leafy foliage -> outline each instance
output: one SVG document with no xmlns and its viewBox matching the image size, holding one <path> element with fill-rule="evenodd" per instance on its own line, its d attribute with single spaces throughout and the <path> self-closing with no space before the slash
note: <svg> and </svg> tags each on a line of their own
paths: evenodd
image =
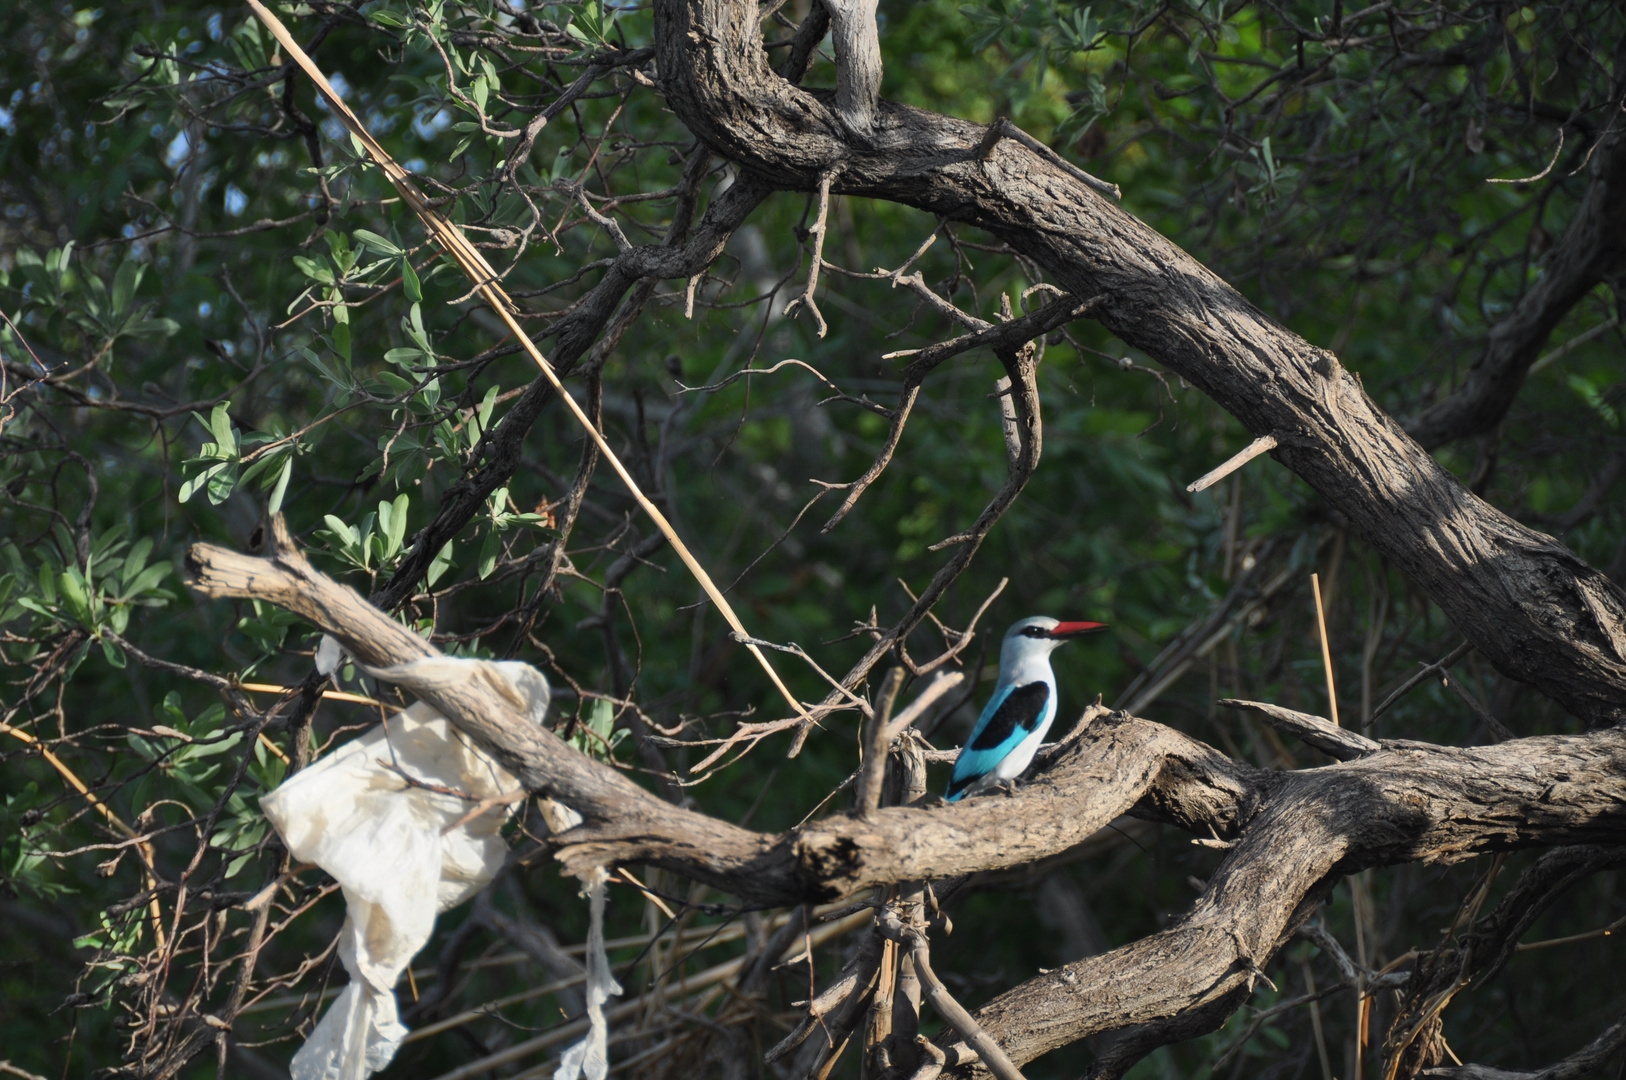
<svg viewBox="0 0 1626 1080">
<path fill-rule="evenodd" d="M 227 1071 L 283 1060 L 323 988 L 343 905 L 319 874 L 291 867 L 255 799 L 378 715 L 383 689 L 348 666 L 315 714 L 293 694 L 311 668 L 312 628 L 262 605 L 199 604 L 176 585 L 188 542 L 250 546 L 265 514 L 282 511 L 322 568 L 370 594 L 386 588 L 449 505 L 476 507 L 433 551 L 395 614 L 453 652 L 525 659 L 549 671 L 572 744 L 718 816 L 779 830 L 816 811 L 856 764 L 854 717 L 836 715 L 792 761 L 783 735 L 685 789 L 712 739 L 775 708 L 773 695 L 665 548 L 556 402 L 536 407 L 530 367 L 252 16 L 237 7 L 185 3 L 155 10 L 14 4 L 1 12 L 0 197 L 0 724 L 1 1043 L 16 1066 L 54 1074 L 116 1067 L 204 1076 L 220 1018 L 240 1044 Z M 1531 282 L 1586 186 L 1585 150 L 1603 124 L 1622 13 L 1604 0 L 1523 7 L 1438 0 L 1413 12 L 1315 3 L 890 0 L 881 6 L 887 96 L 983 122 L 1003 114 L 1125 190 L 1125 207 L 1177 240 L 1300 334 L 1336 350 L 1385 409 L 1404 417 L 1449 388 Z M 836 199 L 819 299 L 832 321 L 827 339 L 782 314 L 805 272 L 806 200 L 782 193 L 767 200 L 698 280 L 636 285 L 572 361 L 571 387 L 760 637 L 803 645 L 827 672 L 846 671 L 949 557 L 935 545 L 969 526 L 1007 473 L 990 357 L 960 356 L 929 380 L 894 461 L 837 529 L 818 526 L 884 442 L 900 369 L 883 355 L 949 338 L 955 327 L 901 288 L 840 272 L 900 266 L 935 229 L 941 238 L 916 264 L 939 295 L 984 318 L 1038 303 L 1039 268 L 975 232 L 890 204 Z M 1387 690 L 1455 645 L 1449 626 L 1283 470 L 1264 461 L 1199 497 L 1182 487 L 1245 442 L 1233 419 L 1090 324 L 1040 342 L 1046 449 L 1037 475 L 935 612 L 956 630 L 1009 577 L 963 661 L 985 675 L 1004 623 L 1036 611 L 1109 621 L 1115 632 L 1060 654 L 1064 711 L 1104 694 L 1264 766 L 1310 764 L 1314 754 L 1213 708 L 1227 694 L 1323 707 L 1306 579 L 1322 572 L 1345 714 L 1366 718 Z M 530 330 L 557 354 L 618 250 L 605 219 L 638 244 L 665 242 L 734 178 L 667 114 L 652 83 L 650 10 L 633 4 L 369 3 L 287 6 L 283 14 L 386 148 L 495 261 Z M 1619 330 L 1598 336 L 1532 377 L 1496 442 L 1445 448 L 1442 457 L 1508 513 L 1555 530 L 1584 558 L 1626 574 L 1621 461 Z M 1218 857 L 1153 831 L 1036 879 L 988 879 L 967 892 L 938 964 L 969 1006 L 1039 967 L 1156 930 Z M 1521 958 L 1520 990 L 1478 989 L 1451 1006 L 1447 1034 L 1508 1062 L 1551 1060 L 1603 1026 L 1606 952 L 1550 949 Z M 1424 944 L 1497 865 L 1353 878 L 1320 918 L 1375 968 Z M 486 924 L 453 912 L 426 954 L 415 1027 L 549 981 Z M 1262 993 L 1220 1033 L 1156 1053 L 1137 1075 L 1203 1076 L 1240 1045 L 1227 1074 L 1316 1069 L 1307 1007 L 1249 1024 L 1278 998 Z M 564 991 L 522 1000 L 406 1047 L 393 1075 L 433 1075 L 557 1021 Z M 528 815 L 510 829 L 520 855 L 491 901 L 580 937 L 580 904 L 527 839 Z M 1464 742 L 1486 737 L 1460 698 L 1428 683 L 1374 722 L 1382 733 Z M 1573 720 L 1469 659 L 1462 680 L 1523 734 L 1573 729 Z M 1542 918 L 1542 937 L 1591 930 L 1623 914 L 1617 882 L 1600 877 Z M 1247 578 L 1248 597 L 1209 649 L 1180 671 L 1162 665 L 1164 650 Z M 615 955 L 646 979 L 716 963 L 746 946 L 722 933 L 704 956 L 630 944 Z M 642 881 L 693 926 L 736 925 L 700 890 L 652 871 Z M 1316 1014 L 1339 1076 L 1353 1067 L 1357 1017 L 1346 993 Z M 616 885 L 612 937 L 661 931 L 666 918 L 645 894 Z M 1285 997 L 1333 974 L 1328 958 L 1304 948 L 1272 968 Z M 1575 306 L 1555 342 L 1612 317 L 1602 292 Z M 775 655 L 797 695 L 813 701 L 828 688 L 817 671 Z M 1089 1058 L 1081 1045 L 1036 1063 L 1028 1076 L 1074 1075 Z M 954 746 L 982 701 L 979 690 L 932 737 Z M 770 1024 L 722 999 L 703 1006 L 729 1025 Z M 1562 128 L 1571 135 L 1542 182 L 1485 184 L 1539 172 Z M 907 642 L 918 657 L 953 643 L 928 624 Z M 769 1002 L 782 1012 L 808 988 L 783 975 Z M 1013 890 L 1056 930 L 1009 918 Z M 793 367 L 717 385 L 793 356 L 840 388 Z M 509 422 L 523 430 L 504 467 L 496 443 Z M 815 957 L 821 985 L 841 956 L 828 946 Z"/>
</svg>

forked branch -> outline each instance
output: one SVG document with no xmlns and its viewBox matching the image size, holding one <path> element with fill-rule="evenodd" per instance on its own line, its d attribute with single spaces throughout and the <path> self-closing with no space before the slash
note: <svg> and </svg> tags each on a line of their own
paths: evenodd
<svg viewBox="0 0 1626 1080">
<path fill-rule="evenodd" d="M 1533 686 L 1593 724 L 1626 720 L 1626 592 L 1552 538 L 1530 529 L 1478 499 L 1385 414 L 1336 358 L 1278 324 L 1195 260 L 1040 149 L 1020 140 L 969 122 L 881 100 L 870 140 L 853 137 L 830 98 L 780 79 L 767 65 L 755 4 L 742 0 L 653 0 L 656 43 L 666 101 L 687 128 L 763 182 L 786 190 L 811 191 L 839 163 L 838 193 L 891 200 L 989 231 L 1077 296 L 1106 296 L 1094 313 L 1108 330 L 1204 391 L 1255 436 L 1275 434 L 1277 460 L 1307 481 L 1361 536 L 1437 603 L 1473 645 L 1505 675 Z"/>
<path fill-rule="evenodd" d="M 1247 996 L 1265 965 L 1341 875 L 1368 867 L 1415 861 L 1452 862 L 1483 853 L 1535 846 L 1626 843 L 1626 803 L 1619 798 L 1619 777 L 1626 773 L 1626 730 L 1530 738 L 1466 749 L 1391 740 L 1358 759 L 1300 772 L 1270 772 L 1243 765 L 1170 728 L 1120 713 L 1099 716 L 1042 761 L 1038 775 L 1015 794 L 948 805 L 882 807 L 865 816 L 838 814 L 777 835 L 764 835 L 667 803 L 528 721 L 496 684 L 474 680 L 419 685 L 419 694 L 514 773 L 527 790 L 566 803 L 583 815 L 584 824 L 556 837 L 556 856 L 569 868 L 648 863 L 708 884 L 758 906 L 840 898 L 865 890 L 1029 864 L 1077 846 L 1124 812 L 1172 824 L 1200 837 L 1229 840 L 1233 847 L 1191 910 L 1160 934 L 1033 978 L 978 1010 L 974 1020 L 1018 1064 L 1095 1032 L 1133 1030 L 1123 1052 L 1103 1058 L 1096 1074 L 1115 1077 L 1158 1043 L 1216 1028 Z M 252 597 L 286 607 L 333 635 L 368 666 L 385 667 L 438 654 L 432 646 L 311 567 L 274 519 L 266 557 L 249 557 L 204 544 L 190 550 L 187 565 L 192 586 L 208 597 Z M 975 1052 L 952 1035 L 938 1041 L 948 1068 L 971 1063 Z"/>
</svg>

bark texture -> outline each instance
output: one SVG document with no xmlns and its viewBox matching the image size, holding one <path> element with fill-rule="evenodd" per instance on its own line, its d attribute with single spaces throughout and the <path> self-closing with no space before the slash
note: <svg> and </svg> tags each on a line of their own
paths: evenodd
<svg viewBox="0 0 1626 1080">
<path fill-rule="evenodd" d="M 1473 495 L 1374 403 L 1336 357 L 1281 327 L 1205 267 L 1068 171 L 1012 138 L 985 143 L 981 126 L 882 100 L 867 140 L 852 139 L 828 93 L 800 88 L 777 76 L 768 66 L 753 5 L 735 0 L 655 0 L 657 55 L 666 101 L 691 131 L 772 187 L 808 191 L 836 169 L 835 192 L 893 200 L 985 229 L 1040 264 L 1076 297 L 1103 297 L 1090 311 L 1106 328 L 1198 386 L 1257 436 L 1274 435 L 1279 444 L 1271 455 L 1307 481 L 1364 539 L 1406 573 L 1501 672 L 1535 687 L 1594 724 L 1626 720 L 1626 593 L 1553 538 L 1522 525 Z"/>
<path fill-rule="evenodd" d="M 979 1009 L 974 1019 L 1018 1064 L 1096 1032 L 1122 1033 L 1096 1063 L 1096 1076 L 1118 1076 L 1156 1045 L 1217 1028 L 1247 997 L 1264 966 L 1344 873 L 1407 861 L 1445 862 L 1536 845 L 1626 844 L 1626 728 L 1529 738 L 1467 749 L 1404 741 L 1348 748 L 1361 756 L 1322 768 L 1283 773 L 1246 766 L 1175 730 L 1122 713 L 1089 712 L 1082 729 L 1041 760 L 1038 775 L 1015 794 L 926 807 L 885 807 L 864 815 L 836 815 L 778 835 L 760 834 L 665 802 L 533 724 L 496 681 L 428 679 L 409 687 L 497 757 L 532 792 L 564 802 L 583 814 L 584 824 L 554 837 L 557 857 L 572 871 L 595 865 L 650 863 L 727 891 L 756 906 L 829 900 L 872 887 L 933 880 L 1033 863 L 1074 847 L 1124 812 L 1170 824 L 1231 849 L 1199 900 L 1165 932 L 1033 978 Z M 187 557 L 191 586 L 209 597 L 253 597 L 281 605 L 336 636 L 360 661 L 379 668 L 436 655 L 434 647 L 310 566 L 275 519 L 267 558 L 198 544 Z M 939 1039 L 949 1067 L 970 1067 L 971 1054 L 950 1035 Z M 1303 732 L 1320 739 L 1316 724 L 1299 723 Z"/>
</svg>

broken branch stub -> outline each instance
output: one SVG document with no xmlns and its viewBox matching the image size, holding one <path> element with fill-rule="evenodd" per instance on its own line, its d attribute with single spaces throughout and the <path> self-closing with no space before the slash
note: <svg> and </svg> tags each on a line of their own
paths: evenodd
<svg viewBox="0 0 1626 1080">
<path fill-rule="evenodd" d="M 1382 745 L 1376 741 L 1334 724 L 1323 718 L 1265 703 L 1236 699 L 1220 699 L 1217 703 L 1220 707 L 1256 711 L 1271 727 L 1296 736 L 1309 745 L 1341 761 L 1354 760 L 1382 749 Z"/>
</svg>

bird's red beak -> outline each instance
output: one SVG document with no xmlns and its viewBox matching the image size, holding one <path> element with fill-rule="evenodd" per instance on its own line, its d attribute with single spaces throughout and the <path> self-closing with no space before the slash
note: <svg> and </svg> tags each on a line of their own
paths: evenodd
<svg viewBox="0 0 1626 1080">
<path fill-rule="evenodd" d="M 1107 624 L 1095 622 L 1077 621 L 1073 622 L 1061 622 L 1051 630 L 1050 636 L 1055 639 L 1069 639 L 1083 636 L 1107 629 Z"/>
</svg>

